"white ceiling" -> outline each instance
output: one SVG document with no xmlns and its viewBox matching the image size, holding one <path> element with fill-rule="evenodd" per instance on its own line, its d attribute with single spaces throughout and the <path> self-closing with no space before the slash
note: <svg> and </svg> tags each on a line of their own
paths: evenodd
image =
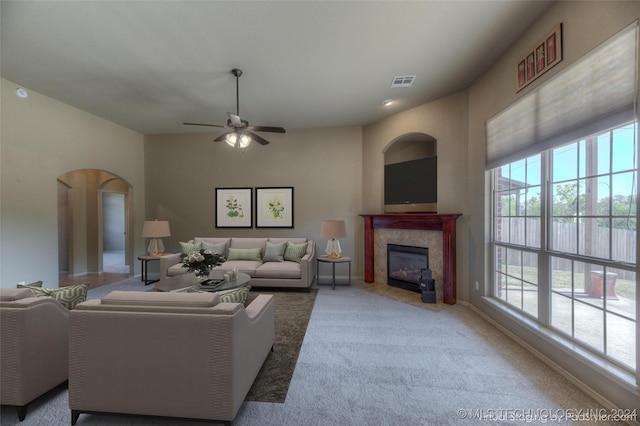
<svg viewBox="0 0 640 426">
<path fill-rule="evenodd" d="M 4 1 L 0 2 L 0 76 L 8 80 L 145 134 L 211 132 L 216 129 L 182 126 L 183 121 L 225 124 L 227 111 L 236 111 L 236 87 L 231 68 L 241 68 L 244 73 L 240 80 L 240 115 L 254 125 L 282 126 L 288 129 L 363 125 L 468 87 L 551 3 L 540 1 L 205 1 Z M 390 88 L 394 75 L 417 75 L 411 88 Z M 388 98 L 398 100 L 393 106 L 384 108 L 381 101 Z"/>
</svg>

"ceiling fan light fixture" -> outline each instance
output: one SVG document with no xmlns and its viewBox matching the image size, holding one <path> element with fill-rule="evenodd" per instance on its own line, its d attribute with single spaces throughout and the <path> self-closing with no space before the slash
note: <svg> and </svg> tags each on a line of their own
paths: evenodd
<svg viewBox="0 0 640 426">
<path fill-rule="evenodd" d="M 239 148 L 242 149 L 246 148 L 250 145 L 252 141 L 251 137 L 245 134 L 241 134 L 239 140 Z"/>
<path fill-rule="evenodd" d="M 236 132 L 227 134 L 225 141 L 229 146 L 236 148 L 242 149 L 246 148 L 251 144 L 252 140 L 249 135 L 243 134 Z"/>
</svg>

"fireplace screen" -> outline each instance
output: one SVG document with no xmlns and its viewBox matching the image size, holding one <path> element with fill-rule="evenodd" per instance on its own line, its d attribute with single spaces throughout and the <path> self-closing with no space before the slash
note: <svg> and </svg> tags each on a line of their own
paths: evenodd
<svg viewBox="0 0 640 426">
<path fill-rule="evenodd" d="M 404 288 L 418 292 L 422 269 L 429 269 L 428 248 L 388 244 L 387 247 L 387 277 L 388 285 Z"/>
</svg>

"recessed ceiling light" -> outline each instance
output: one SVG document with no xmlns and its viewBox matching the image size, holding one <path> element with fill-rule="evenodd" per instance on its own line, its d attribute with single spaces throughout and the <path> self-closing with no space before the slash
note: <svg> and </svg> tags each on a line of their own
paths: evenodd
<svg viewBox="0 0 640 426">
<path fill-rule="evenodd" d="M 391 99 L 387 99 L 382 102 L 383 106 L 389 106 L 395 102 Z"/>
<path fill-rule="evenodd" d="M 15 92 L 17 97 L 23 98 L 23 99 L 28 97 L 28 91 L 25 89 L 21 87 L 17 87 Z"/>
</svg>

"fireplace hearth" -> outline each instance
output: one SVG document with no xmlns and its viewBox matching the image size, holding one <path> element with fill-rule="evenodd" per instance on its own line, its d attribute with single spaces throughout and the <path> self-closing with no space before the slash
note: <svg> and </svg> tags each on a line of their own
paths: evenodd
<svg viewBox="0 0 640 426">
<path fill-rule="evenodd" d="M 417 292 L 420 292 L 420 281 L 423 271 L 429 269 L 429 249 L 424 247 L 420 247 L 391 244 L 387 244 L 387 284 L 393 286 Z"/>
</svg>

